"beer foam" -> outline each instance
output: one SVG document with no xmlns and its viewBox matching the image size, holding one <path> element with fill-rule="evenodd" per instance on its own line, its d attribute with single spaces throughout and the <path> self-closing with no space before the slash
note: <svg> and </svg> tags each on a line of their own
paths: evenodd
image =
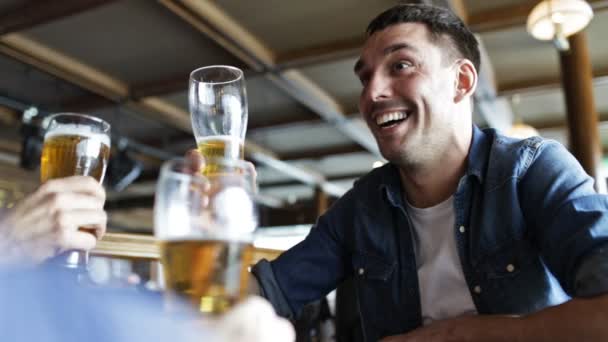
<svg viewBox="0 0 608 342">
<path fill-rule="evenodd" d="M 47 139 L 57 136 L 76 135 L 86 137 L 84 138 L 99 140 L 103 144 L 110 147 L 110 140 L 109 135 L 97 132 L 93 132 L 92 127 L 85 125 L 69 124 L 65 124 L 57 127 L 46 133 L 44 138 Z"/>
</svg>

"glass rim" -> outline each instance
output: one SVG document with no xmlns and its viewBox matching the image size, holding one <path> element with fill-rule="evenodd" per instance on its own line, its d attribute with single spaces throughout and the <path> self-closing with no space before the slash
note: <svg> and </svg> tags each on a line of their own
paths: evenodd
<svg viewBox="0 0 608 342">
<path fill-rule="evenodd" d="M 102 132 L 100 133 L 105 133 L 109 134 L 110 128 L 111 130 L 111 125 L 106 121 L 98 117 L 86 114 L 70 112 L 61 112 L 52 114 L 44 119 L 47 120 L 46 124 L 44 128 L 47 129 L 50 124 L 52 120 L 56 119 L 58 117 L 73 117 L 84 118 L 98 123 L 102 125 Z"/>
<path fill-rule="evenodd" d="M 191 81 L 198 83 L 218 85 L 233 83 L 244 79 L 244 72 L 240 68 L 228 65 L 211 65 L 202 67 L 196 69 L 191 72 L 189 77 Z M 233 80 L 218 82 L 211 82 L 199 80 L 195 79 L 195 75 L 205 70 L 212 69 L 221 69 L 219 68 L 225 69 L 229 69 L 236 72 L 236 76 Z"/>
</svg>

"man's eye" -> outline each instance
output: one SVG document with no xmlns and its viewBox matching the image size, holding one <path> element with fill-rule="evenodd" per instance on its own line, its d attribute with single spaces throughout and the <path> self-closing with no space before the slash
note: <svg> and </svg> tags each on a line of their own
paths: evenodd
<svg viewBox="0 0 608 342">
<path fill-rule="evenodd" d="M 411 67 L 411 63 L 407 62 L 397 62 L 399 63 L 395 63 L 393 67 L 394 70 L 399 71 L 404 70 L 410 67 Z"/>
</svg>

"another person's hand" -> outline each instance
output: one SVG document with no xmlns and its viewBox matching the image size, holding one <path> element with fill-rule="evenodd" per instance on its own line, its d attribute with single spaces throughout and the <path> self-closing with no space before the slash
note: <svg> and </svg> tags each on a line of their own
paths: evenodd
<svg viewBox="0 0 608 342">
<path fill-rule="evenodd" d="M 186 152 L 185 158 L 189 163 L 191 170 L 186 170 L 194 174 L 201 170 L 205 165 L 205 158 L 201 155 L 199 151 L 195 149 L 191 149 Z M 248 169 L 252 176 L 252 180 L 254 184 L 257 184 L 257 172 L 254 165 L 250 161 L 245 161 Z"/>
<path fill-rule="evenodd" d="M 276 314 L 270 303 L 261 297 L 251 296 L 243 302 L 239 304 L 219 319 L 216 326 L 218 334 L 221 337 L 221 341 L 279 342 L 290 342 L 295 341 L 295 332 L 291 323 L 287 320 L 276 315 Z"/>
<path fill-rule="evenodd" d="M 105 200 L 105 192 L 102 186 L 91 177 L 79 176 L 50 180 L 43 184 L 33 193 L 22 200 L 0 217 L 0 264 L 8 264 L 39 263 L 50 257 L 69 249 L 90 250 L 96 245 L 96 241 L 104 235 L 106 228 L 107 217 L 103 208 Z M 78 230 L 80 226 L 95 230 L 95 235 Z"/>
</svg>

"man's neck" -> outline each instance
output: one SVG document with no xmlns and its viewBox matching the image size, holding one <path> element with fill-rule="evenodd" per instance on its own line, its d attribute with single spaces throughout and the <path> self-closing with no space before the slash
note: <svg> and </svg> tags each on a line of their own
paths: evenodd
<svg viewBox="0 0 608 342">
<path fill-rule="evenodd" d="M 458 184 L 466 169 L 469 150 L 471 142 L 472 130 L 464 135 L 462 141 L 451 146 L 451 148 L 439 158 L 429 161 L 423 165 L 417 165 L 413 167 L 399 166 L 401 183 L 403 187 L 405 195 L 409 203 L 415 207 L 422 208 L 430 207 L 440 203 L 446 200 L 456 192 Z"/>
</svg>

